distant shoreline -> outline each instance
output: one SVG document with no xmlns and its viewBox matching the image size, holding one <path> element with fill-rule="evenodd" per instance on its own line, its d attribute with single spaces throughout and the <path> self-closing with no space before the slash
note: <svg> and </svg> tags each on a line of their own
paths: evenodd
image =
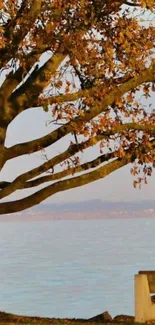
<svg viewBox="0 0 155 325">
<path fill-rule="evenodd" d="M 38 213 L 39 214 L 29 213 L 28 215 L 23 213 L 23 214 L 18 215 L 14 214 L 6 215 L 1 215 L 0 218 L 0 222 L 30 222 L 61 221 L 68 221 L 97 220 L 119 219 L 139 219 L 143 218 L 147 219 L 151 219 L 155 218 L 155 211 L 148 211 L 146 212 L 142 211 L 122 212 L 124 211 L 116 212 L 111 212 L 107 211 L 103 212 L 97 212 L 97 214 L 94 210 L 93 213 L 85 213 L 79 212 L 75 213 L 69 212 L 65 212 L 61 213 L 61 215 L 57 212 L 56 212 L 49 214 L 45 214 L 45 215 Z"/>
<path fill-rule="evenodd" d="M 22 325 L 37 325 L 66 325 L 83 325 L 88 324 L 86 325 L 103 324 L 118 324 L 127 324 L 132 325 L 130 324 L 135 324 L 134 320 L 134 316 L 120 315 L 116 316 L 116 320 L 115 321 L 115 317 L 109 321 L 103 321 L 105 320 L 99 318 L 102 318 L 102 314 L 89 319 L 83 319 L 55 318 L 50 318 L 44 317 L 32 316 L 16 315 L 4 312 L 0 312 L 0 324 L 15 325 L 15 324 Z"/>
<path fill-rule="evenodd" d="M 0 215 L 0 222 L 21 222 L 44 221 L 67 220 L 96 220 L 117 219 L 150 218 L 155 218 L 155 201 L 150 200 L 150 201 L 145 200 L 143 201 L 122 201 L 118 202 L 110 201 L 104 201 L 95 199 L 90 201 L 58 203 L 49 203 L 41 204 L 27 210 L 17 213 L 4 215 Z"/>
</svg>

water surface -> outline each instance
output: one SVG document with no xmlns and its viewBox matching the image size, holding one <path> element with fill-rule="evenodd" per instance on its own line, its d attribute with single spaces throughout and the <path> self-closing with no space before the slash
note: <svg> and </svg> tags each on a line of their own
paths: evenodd
<svg viewBox="0 0 155 325">
<path fill-rule="evenodd" d="M 155 238 L 154 234 L 155 224 L 155 219 L 148 219 L 124 219 L 64 221 L 29 222 L 8 222 L 6 223 L 0 222 L 0 310 L 19 314 L 45 316 L 48 317 L 79 317 L 88 318 L 107 310 L 114 316 L 121 313 L 134 315 L 134 274 L 141 269 L 155 269 Z"/>
</svg>

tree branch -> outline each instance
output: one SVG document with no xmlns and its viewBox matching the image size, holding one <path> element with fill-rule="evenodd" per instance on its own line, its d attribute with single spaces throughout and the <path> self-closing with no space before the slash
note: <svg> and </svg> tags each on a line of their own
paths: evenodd
<svg viewBox="0 0 155 325">
<path fill-rule="evenodd" d="M 122 84 L 117 86 L 117 84 L 110 92 L 110 94 L 104 94 L 105 101 L 110 96 L 112 97 L 114 94 L 117 98 L 123 95 L 127 92 L 133 89 L 146 82 L 154 82 L 155 80 L 155 62 L 153 62 L 150 67 L 144 70 L 138 75 L 130 78 Z M 103 85 L 101 85 L 100 89 L 99 86 L 88 89 L 82 90 L 77 91 L 72 93 L 59 95 L 46 98 L 39 98 L 39 104 L 37 100 L 34 106 L 39 107 L 45 104 L 51 105 L 55 103 L 61 104 L 62 103 L 69 102 L 73 102 L 81 98 L 87 98 L 93 96 L 99 91 L 101 92 L 102 90 L 104 91 Z"/>
<path fill-rule="evenodd" d="M 1 49 L 0 52 L 0 61 L 3 62 L 4 66 L 10 59 L 14 58 L 20 43 L 28 33 L 31 27 L 34 23 L 36 19 L 40 12 L 41 6 L 43 1 L 41 0 L 33 0 L 29 9 L 28 10 L 27 1 L 24 0 L 21 6 L 21 7 L 17 13 L 16 17 L 10 21 L 7 27 L 7 29 L 4 36 L 8 38 L 8 42 L 7 41 L 8 46 Z M 19 25 L 18 19 L 19 17 L 21 20 L 21 16 L 23 18 L 22 19 Z M 18 21 L 18 27 L 17 31 L 15 31 L 17 24 Z M 24 23 L 24 27 L 23 29 L 23 25 Z M 19 16 L 20 13 L 20 17 Z"/>
<path fill-rule="evenodd" d="M 47 161 L 38 167 L 35 168 L 29 171 L 24 173 L 16 178 L 13 182 L 4 187 L 0 192 L 0 199 L 1 199 L 9 195 L 18 189 L 22 188 L 23 184 L 28 180 L 38 176 L 39 175 L 49 170 L 49 169 L 53 169 L 54 171 L 54 166 L 58 164 L 59 164 L 72 156 L 78 152 L 83 150 L 96 143 L 101 139 L 101 136 L 98 136 L 91 139 L 85 141 L 78 144 L 71 144 L 66 151 L 65 151 L 61 154 L 58 155 Z"/>
<path fill-rule="evenodd" d="M 102 140 L 105 135 L 102 134 L 101 136 L 97 136 L 83 142 L 79 144 L 71 144 L 67 150 L 61 154 L 51 159 L 38 167 L 31 170 L 23 174 L 18 177 L 11 183 L 6 184 L 5 186 L 2 182 L 3 188 L 0 192 L 0 198 L 4 198 L 4 197 L 9 195 L 18 189 L 28 188 L 37 186 L 45 182 L 53 181 L 65 177 L 69 175 L 88 170 L 89 169 L 94 168 L 106 161 L 108 161 L 113 158 L 116 158 L 116 153 L 114 152 L 104 154 L 89 162 L 59 172 L 54 174 L 54 166 L 63 162 L 67 159 L 71 157 L 75 154 L 95 144 L 99 141 Z M 53 171 L 52 175 L 44 176 L 34 180 L 28 181 L 29 180 L 40 175 L 41 174 L 48 171 L 51 168 Z M 123 151 L 127 154 L 131 154 L 130 151 L 131 149 L 129 145 L 129 148 Z M 150 140 L 151 146 L 154 146 L 155 140 Z M 138 147 L 134 150 L 132 150 L 134 155 L 136 150 L 140 151 L 140 147 Z M 150 146 L 149 149 L 150 151 Z"/>
<path fill-rule="evenodd" d="M 44 200 L 53 195 L 56 193 L 74 188 L 88 184 L 97 180 L 105 177 L 116 170 L 124 166 L 130 162 L 130 157 L 125 157 L 125 158 L 118 160 L 113 161 L 104 166 L 100 167 L 100 168 L 86 174 L 72 178 L 72 179 L 60 181 L 51 185 L 47 186 L 46 188 L 42 189 L 35 193 L 23 199 L 9 202 L 3 203 L 0 204 L 0 214 L 5 214 L 17 212 L 27 209 L 40 203 Z"/>
<path fill-rule="evenodd" d="M 51 145 L 60 139 L 77 129 L 82 125 L 80 124 L 88 122 L 101 113 L 109 106 L 113 104 L 116 100 L 128 92 L 136 88 L 143 83 L 148 82 L 155 81 L 155 62 L 150 67 L 144 70 L 141 74 L 134 77 L 129 80 L 123 84 L 119 86 L 115 87 L 108 94 L 104 96 L 103 102 L 98 101 L 98 105 L 93 109 L 89 111 L 86 111 L 84 116 L 77 117 L 69 122 L 65 124 L 51 133 L 39 139 L 33 140 L 29 142 L 13 146 L 10 148 L 8 148 L 8 159 L 14 158 L 24 154 L 35 152 L 50 145 Z M 90 92 L 92 96 L 92 91 L 97 91 L 91 89 L 91 91 L 87 90 L 87 92 L 84 91 L 83 96 L 89 96 Z M 73 97 L 75 96 L 73 93 Z M 80 95 L 81 97 L 81 90 Z M 77 92 L 76 95 L 77 97 Z"/>
<path fill-rule="evenodd" d="M 85 171 L 89 169 L 95 168 L 101 164 L 106 161 L 108 161 L 113 158 L 116 158 L 114 152 L 110 153 L 109 153 L 101 155 L 95 159 L 93 160 L 77 166 L 63 170 L 54 174 L 46 175 L 48 176 L 43 176 L 28 182 L 22 179 L 22 176 L 21 178 L 20 189 L 23 189 L 35 187 L 40 185 L 46 182 L 49 182 L 61 179 L 67 176 L 76 174 L 77 173 Z M 14 183 L 8 182 L 1 182 L 0 184 L 0 188 L 6 188 Z M 16 188 L 16 190 L 18 189 L 20 188 Z M 1 195 L 1 191 L 0 193 Z"/>
<path fill-rule="evenodd" d="M 126 123 L 115 126 L 117 127 L 112 127 L 112 128 L 105 131 L 98 131 L 98 135 L 105 137 L 109 137 L 109 136 L 117 134 L 121 134 L 125 131 L 139 131 L 148 132 L 150 135 L 155 136 L 155 124 L 142 124 L 134 122 L 132 123 Z"/>
<path fill-rule="evenodd" d="M 99 156 L 95 159 L 91 161 L 85 163 L 75 167 L 69 168 L 65 170 L 58 172 L 54 174 L 49 175 L 40 177 L 36 179 L 31 181 L 25 182 L 21 188 L 22 189 L 30 188 L 38 186 L 46 182 L 49 182 L 62 179 L 63 178 L 70 175 L 74 175 L 80 172 L 83 172 L 97 167 L 103 163 L 104 162 L 106 162 L 113 158 L 116 158 L 114 152 L 112 152 L 110 153 L 104 154 Z"/>
<path fill-rule="evenodd" d="M 140 4 L 134 3 L 129 1 L 125 1 L 124 4 L 126 4 L 128 6 L 136 7 L 140 7 Z"/>
<path fill-rule="evenodd" d="M 0 189 L 4 189 L 5 188 L 11 184 L 11 182 L 3 181 L 1 181 L 0 184 Z"/>
<path fill-rule="evenodd" d="M 18 212 L 36 205 L 40 203 L 46 199 L 50 196 L 54 195 L 56 193 L 88 184 L 97 180 L 105 177 L 116 170 L 126 165 L 132 161 L 133 154 L 137 152 L 135 151 L 140 149 L 137 147 L 136 149 L 131 152 L 133 153 L 126 153 L 124 157 L 119 159 L 119 158 L 110 162 L 103 166 L 88 173 L 78 176 L 65 180 L 59 181 L 42 189 L 31 195 L 23 199 L 9 202 L 3 203 L 0 204 L 0 214 L 4 214 Z M 152 143 L 153 147 L 155 144 L 155 140 L 153 140 Z M 149 152 L 150 148 L 148 148 Z"/>
<path fill-rule="evenodd" d="M 15 91 L 13 93 L 10 98 L 10 104 L 13 108 L 14 110 L 19 112 L 23 111 L 27 107 L 33 107 L 34 104 L 39 95 L 41 94 L 43 90 L 49 83 L 50 79 L 56 72 L 59 66 L 64 59 L 65 59 L 66 55 L 58 51 L 53 54 L 53 56 L 40 68 L 36 67 L 36 68 L 31 74 L 24 84 Z"/>
<path fill-rule="evenodd" d="M 13 102 L 12 97 L 14 97 L 14 92 L 16 95 L 16 91 L 18 94 L 19 89 L 15 90 L 24 79 L 31 69 L 35 63 L 36 63 L 40 56 L 40 53 L 36 52 L 37 51 L 33 51 L 29 54 L 25 55 L 25 64 L 24 66 L 20 66 L 15 72 L 11 71 L 3 83 L 0 90 L 0 109 L 3 114 L 2 115 L 1 120 L 5 120 L 5 124 L 8 125 L 20 112 L 20 107 Z M 23 82 L 23 84 L 18 88 L 24 87 L 25 82 Z M 30 77 L 27 78 L 30 78 L 33 74 L 33 72 L 31 72 Z M 35 67 L 34 69 L 34 74 L 35 72 Z"/>
</svg>

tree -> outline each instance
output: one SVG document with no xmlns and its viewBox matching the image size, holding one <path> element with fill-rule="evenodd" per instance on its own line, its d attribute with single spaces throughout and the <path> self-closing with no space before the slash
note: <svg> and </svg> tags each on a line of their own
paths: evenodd
<svg viewBox="0 0 155 325">
<path fill-rule="evenodd" d="M 154 15 L 154 0 L 43 0 L 5 0 L 0 0 L 0 70 L 4 77 L 0 89 L 0 166 L 1 170 L 7 161 L 28 154 L 40 152 L 47 160 L 39 166 L 19 175 L 12 181 L 0 181 L 0 199 L 6 198 L 17 190 L 30 189 L 34 188 L 34 193 L 22 199 L 0 203 L 0 214 L 11 213 L 23 210 L 41 202 L 50 196 L 58 192 L 84 185 L 104 177 L 133 161 L 132 173 L 137 176 L 134 186 L 142 182 L 146 182 L 155 164 L 155 116 L 153 108 L 149 100 L 155 88 L 155 69 L 154 50 L 155 30 L 153 25 Z M 51 122 L 55 128 L 52 132 L 38 139 L 6 147 L 5 142 L 8 127 L 19 114 L 29 109 L 39 108 L 51 112 Z M 53 158 L 46 157 L 46 148 L 61 140 L 70 135 L 68 148 Z M 93 160 L 82 162 L 80 158 L 90 147 L 98 147 L 101 151 Z M 39 185 L 47 185 L 41 189 Z"/>
</svg>

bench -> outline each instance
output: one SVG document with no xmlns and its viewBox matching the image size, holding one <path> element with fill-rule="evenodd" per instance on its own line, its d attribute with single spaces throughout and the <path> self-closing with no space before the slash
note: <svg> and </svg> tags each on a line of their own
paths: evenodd
<svg viewBox="0 0 155 325">
<path fill-rule="evenodd" d="M 139 271 L 139 273 L 135 275 L 135 321 L 143 323 L 147 321 L 155 320 L 155 304 L 152 300 L 151 298 L 151 294 L 155 293 L 155 271 Z"/>
</svg>

